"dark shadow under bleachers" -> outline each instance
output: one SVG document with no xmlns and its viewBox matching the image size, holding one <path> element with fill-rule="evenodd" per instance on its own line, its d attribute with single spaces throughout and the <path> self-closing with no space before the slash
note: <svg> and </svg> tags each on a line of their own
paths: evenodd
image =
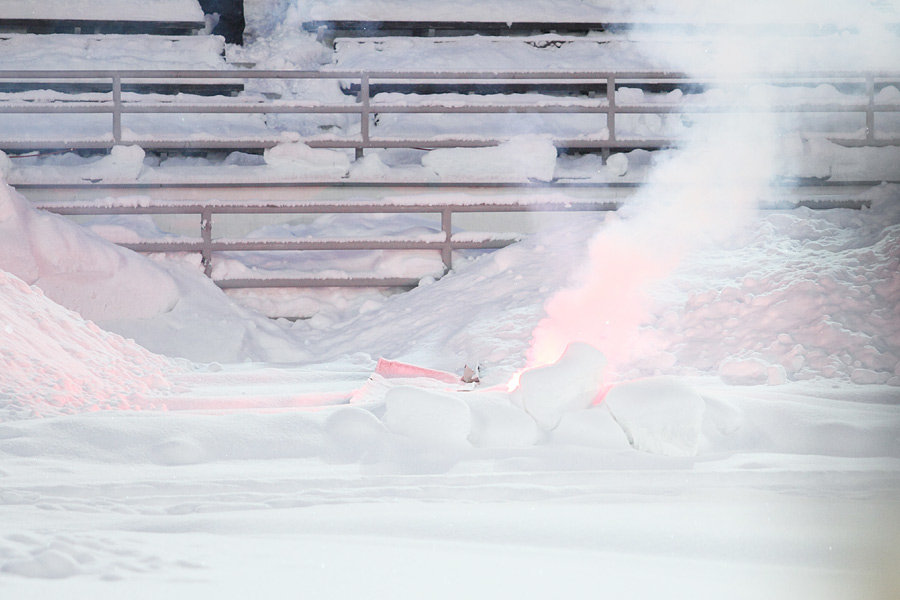
<svg viewBox="0 0 900 600">
<path fill-rule="evenodd" d="M 339 37 L 383 37 L 406 36 L 420 37 L 481 35 L 488 36 L 512 36 L 535 35 L 550 33 L 561 33 L 576 35 L 602 31 L 621 31 L 628 26 L 624 24 L 604 23 L 552 22 L 512 22 L 508 23 L 492 22 L 436 21 L 368 21 L 339 20 L 335 21 L 305 21 L 302 26 L 305 31 L 316 33 L 322 41 L 327 41 Z"/>
</svg>

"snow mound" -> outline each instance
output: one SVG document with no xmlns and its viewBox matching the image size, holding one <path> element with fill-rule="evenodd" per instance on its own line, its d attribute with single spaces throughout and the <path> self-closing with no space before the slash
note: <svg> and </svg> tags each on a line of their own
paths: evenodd
<svg viewBox="0 0 900 600">
<path fill-rule="evenodd" d="M 30 284 L 39 286 L 49 298 L 90 320 L 108 320 L 128 318 L 148 318 L 171 310 L 178 300 L 179 292 L 174 281 L 163 269 L 124 249 L 102 239 L 65 218 L 33 209 L 26 199 L 0 180 L 0 268 L 13 274 Z"/>
<path fill-rule="evenodd" d="M 557 158 L 557 150 L 548 136 L 534 135 L 523 135 L 514 137 L 498 146 L 482 148 L 452 148 L 433 150 L 422 158 L 422 165 L 431 169 L 443 180 L 480 181 L 492 181 L 497 180 L 521 182 L 532 180 L 549 181 L 553 179 Z"/>
<path fill-rule="evenodd" d="M 541 428 L 551 431 L 558 425 L 565 413 L 589 407 L 599 395 L 607 360 L 602 353 L 588 344 L 577 342 L 569 345 L 560 359 L 556 363 L 527 370 L 520 376 L 518 387 L 512 393 L 513 400 L 532 416 Z"/>
<path fill-rule="evenodd" d="M 106 332 L 72 312 L 55 303 L 14 275 L 0 270 L 0 389 L 0 420 L 89 412 L 104 409 L 123 409 L 153 407 L 162 393 L 170 388 L 166 375 L 178 370 L 168 359 L 150 353 L 129 340 Z"/>
<path fill-rule="evenodd" d="M 604 400 L 606 405 L 634 448 L 646 452 L 670 456 L 693 456 L 697 454 L 705 406 L 703 399 L 689 386 L 678 380 L 670 378 L 651 378 L 618 384 L 609 391 Z"/>
</svg>

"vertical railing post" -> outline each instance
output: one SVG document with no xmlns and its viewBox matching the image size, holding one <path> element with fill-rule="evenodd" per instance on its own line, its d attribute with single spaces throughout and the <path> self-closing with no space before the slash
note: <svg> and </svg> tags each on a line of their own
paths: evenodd
<svg viewBox="0 0 900 600">
<path fill-rule="evenodd" d="M 866 78 L 867 109 L 866 112 L 866 140 L 869 142 L 875 142 L 875 94 L 874 75 L 871 73 L 867 73 Z"/>
<path fill-rule="evenodd" d="M 616 80 L 614 76 L 608 75 L 607 80 L 606 94 L 608 107 L 607 116 L 608 142 L 614 142 L 616 139 Z M 602 161 L 605 165 L 611 153 L 611 145 L 607 145 L 601 149 Z"/>
<path fill-rule="evenodd" d="M 360 81 L 360 96 L 361 108 L 360 112 L 361 120 L 361 134 L 362 145 L 356 148 L 356 159 L 362 158 L 364 148 L 368 147 L 369 141 L 370 94 L 370 82 L 368 73 L 362 73 Z"/>
<path fill-rule="evenodd" d="M 445 274 L 452 269 L 452 246 L 451 242 L 452 236 L 452 210 L 448 207 L 444 207 L 441 212 L 441 229 L 444 236 L 444 240 L 441 249 L 441 256 L 444 267 Z"/>
<path fill-rule="evenodd" d="M 116 145 L 121 144 L 122 134 L 122 126 L 121 122 L 122 110 L 122 97 L 121 76 L 115 73 L 112 78 L 113 110 L 113 138 Z"/>
<path fill-rule="evenodd" d="M 206 207 L 201 210 L 201 237 L 202 241 L 201 248 L 201 260 L 205 276 L 212 277 L 212 252 L 211 248 L 212 238 L 212 208 Z"/>
</svg>

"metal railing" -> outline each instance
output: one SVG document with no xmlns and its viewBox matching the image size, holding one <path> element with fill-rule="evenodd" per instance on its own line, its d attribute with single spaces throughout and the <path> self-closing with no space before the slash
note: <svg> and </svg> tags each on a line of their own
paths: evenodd
<svg viewBox="0 0 900 600">
<path fill-rule="evenodd" d="M 428 137 L 377 135 L 373 115 L 409 113 L 426 114 L 597 114 L 606 116 L 606 131 L 572 137 L 548 131 L 557 147 L 609 151 L 639 148 L 662 148 L 677 145 L 677 137 L 645 137 L 622 134 L 620 115 L 665 114 L 700 115 L 733 113 L 864 114 L 865 130 L 862 134 L 826 133 L 822 136 L 848 146 L 900 145 L 900 130 L 879 130 L 878 114 L 900 112 L 900 102 L 877 102 L 878 86 L 900 83 L 900 72 L 759 73 L 727 78 L 690 76 L 682 73 L 611 71 L 581 72 L 505 71 L 487 72 L 412 72 L 337 70 L 315 71 L 172 71 L 108 70 L 86 71 L 0 71 L 0 87 L 4 81 L 107 81 L 111 90 L 104 98 L 93 100 L 17 100 L 14 94 L 0 102 L 0 114 L 110 114 L 109 130 L 98 137 L 8 138 L 0 130 L 0 149 L 8 151 L 46 149 L 102 149 L 123 144 L 136 144 L 146 149 L 264 149 L 285 141 L 284 133 L 273 128 L 256 135 L 201 136 L 189 134 L 167 139 L 154 139 L 152 135 L 134 135 L 122 126 L 124 114 L 345 114 L 359 115 L 360 135 L 313 135 L 299 138 L 311 147 L 356 149 L 358 155 L 369 148 L 432 148 L 493 146 L 506 140 L 502 136 L 456 134 Z M 345 102 L 317 102 L 267 98 L 263 95 L 210 102 L 123 97 L 122 81 L 181 80 L 185 79 L 236 82 L 326 79 L 358 82 L 358 96 Z M 507 82 L 559 82 L 568 86 L 579 83 L 605 86 L 605 94 L 595 97 L 556 99 L 535 96 L 531 102 L 441 100 L 439 96 L 424 102 L 380 102 L 369 93 L 373 81 L 417 83 L 454 81 L 469 84 Z M 624 103 L 617 100 L 616 92 L 623 87 L 658 83 L 738 89 L 751 85 L 802 86 L 825 84 L 857 87 L 853 94 L 834 102 L 794 102 L 774 104 L 745 102 L 719 104 L 686 102 L 671 103 L 657 102 Z"/>
<path fill-rule="evenodd" d="M 225 203 L 206 203 L 163 201 L 136 204 L 131 202 L 80 205 L 65 201 L 32 203 L 35 207 L 63 215 L 78 216 L 107 215 L 198 215 L 199 238 L 119 243 L 124 247 L 143 253 L 170 252 L 200 253 L 205 274 L 212 277 L 217 253 L 243 251 L 303 251 L 430 250 L 440 254 L 444 274 L 453 268 L 453 252 L 458 250 L 499 249 L 517 241 L 520 236 L 489 234 L 459 236 L 452 233 L 454 214 L 479 213 L 603 211 L 615 210 L 621 205 L 618 201 L 568 200 L 525 202 L 514 201 L 480 201 L 473 203 L 398 201 L 387 203 L 365 201 L 290 203 L 243 202 Z M 239 214 L 312 214 L 440 214 L 440 230 L 428 235 L 412 237 L 394 236 L 300 239 L 217 239 L 213 234 L 214 216 Z M 220 288 L 349 287 L 415 287 L 427 273 L 418 278 L 349 276 L 345 277 L 274 277 L 213 279 Z"/>
</svg>

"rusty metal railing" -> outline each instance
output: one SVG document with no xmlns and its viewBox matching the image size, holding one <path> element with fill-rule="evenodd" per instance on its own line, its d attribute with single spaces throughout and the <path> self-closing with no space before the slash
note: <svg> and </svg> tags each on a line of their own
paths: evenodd
<svg viewBox="0 0 900 600">
<path fill-rule="evenodd" d="M 526 203 L 517 201 L 481 200 L 472 203 L 399 200 L 387 203 L 377 201 L 309 202 L 286 203 L 242 202 L 203 203 L 170 201 L 154 201 L 138 203 L 131 201 L 79 204 L 67 201 L 33 202 L 35 207 L 64 215 L 77 216 L 106 215 L 198 215 L 198 237 L 119 243 L 125 247 L 143 253 L 166 252 L 187 252 L 200 254 L 206 276 L 213 277 L 215 260 L 219 253 L 240 251 L 387 250 L 429 250 L 440 254 L 444 274 L 453 268 L 453 252 L 459 250 L 502 248 L 518 240 L 518 235 L 486 234 L 474 237 L 453 235 L 453 214 L 473 213 L 604 211 L 618 209 L 620 202 L 567 199 L 558 201 L 538 201 Z M 213 232 L 214 216 L 238 214 L 434 214 L 440 216 L 440 229 L 433 234 L 413 237 L 393 236 L 299 239 L 263 238 L 217 239 Z M 419 277 L 323 277 L 314 275 L 307 277 L 274 277 L 213 279 L 223 289 L 246 288 L 323 287 L 415 287 L 426 273 Z"/>
<path fill-rule="evenodd" d="M 900 85 L 900 72 L 756 73 L 725 78 L 688 75 L 683 73 L 611 71 L 571 72 L 518 71 L 414 72 L 337 70 L 309 71 L 236 70 L 226 71 L 172 71 L 108 70 L 86 71 L 26 71 L 0 70 L 0 88 L 4 81 L 108 81 L 111 92 L 98 99 L 65 101 L 61 98 L 21 100 L 12 94 L 0 101 L 0 114 L 110 114 L 109 129 L 99 135 L 11 137 L 0 129 L 0 149 L 10 151 L 45 149 L 102 149 L 123 144 L 136 144 L 146 149 L 263 149 L 285 141 L 284 132 L 272 129 L 244 136 L 229 134 L 199 136 L 193 133 L 162 139 L 151 134 L 135 135 L 123 126 L 123 116 L 135 114 L 346 114 L 359 115 L 359 135 L 312 135 L 299 138 L 311 147 L 356 149 L 357 155 L 370 148 L 432 148 L 493 146 L 506 139 L 497 135 L 453 134 L 429 137 L 379 135 L 372 121 L 375 114 L 516 114 L 521 113 L 606 115 L 606 130 L 571 137 L 548 131 L 557 147 L 611 151 L 639 148 L 662 148 L 678 145 L 678 137 L 641 137 L 621 132 L 621 116 L 649 114 L 699 115 L 731 112 L 864 115 L 864 132 L 823 132 L 822 136 L 848 146 L 900 145 L 900 130 L 881 127 L 879 114 L 900 112 L 900 100 L 878 101 L 878 88 L 888 84 Z M 345 102 L 323 102 L 267 98 L 263 95 L 201 102 L 122 95 L 122 82 L 184 79 L 236 82 L 327 79 L 358 82 L 359 94 Z M 532 101 L 442 101 L 439 96 L 424 102 L 381 102 L 370 94 L 371 83 L 375 81 L 412 82 L 455 81 L 469 84 L 507 82 L 547 82 L 601 84 L 607 92 L 596 97 L 549 99 L 535 96 Z M 807 86 L 825 84 L 859 89 L 834 102 L 791 102 L 774 104 L 746 101 L 720 104 L 685 102 L 620 102 L 615 93 L 624 86 L 659 83 L 738 88 L 762 83 L 780 86 Z"/>
</svg>

